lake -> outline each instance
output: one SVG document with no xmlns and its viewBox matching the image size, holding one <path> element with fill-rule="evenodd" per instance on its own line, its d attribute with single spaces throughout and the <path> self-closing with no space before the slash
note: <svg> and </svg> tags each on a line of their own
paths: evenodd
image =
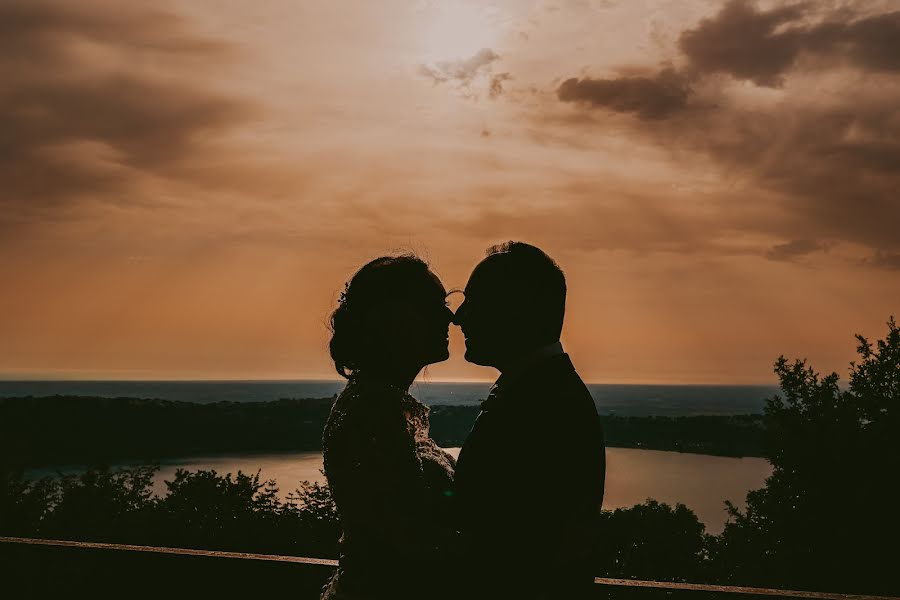
<svg viewBox="0 0 900 600">
<path fill-rule="evenodd" d="M 734 458 L 695 454 L 623 448 L 607 448 L 606 490 L 603 507 L 608 510 L 632 506 L 651 498 L 671 504 L 682 503 L 694 511 L 710 533 L 721 533 L 727 517 L 723 502 L 729 500 L 742 507 L 747 491 L 762 487 L 771 470 L 770 464 L 763 458 Z M 325 481 L 320 472 L 322 465 L 322 452 L 292 452 L 286 453 L 228 456 L 209 456 L 169 460 L 162 463 L 154 483 L 155 493 L 166 494 L 165 479 L 173 479 L 177 467 L 189 470 L 214 469 L 220 474 L 237 472 L 254 473 L 261 469 L 261 479 L 275 479 L 279 485 L 282 498 L 295 489 L 300 481 Z M 54 474 L 53 469 L 36 469 L 28 472 L 29 479 Z M 450 454 L 458 455 L 459 448 L 449 448 Z M 74 472 L 70 468 L 62 472 Z"/>
<path fill-rule="evenodd" d="M 651 497 L 670 504 L 681 502 L 693 510 L 711 533 L 720 533 L 727 516 L 722 502 L 727 499 L 742 507 L 747 491 L 762 487 L 771 470 L 769 463 L 762 458 L 731 458 L 636 449 L 607 448 L 608 469 L 604 509 L 630 507 Z M 318 398 L 334 396 L 346 382 L 334 380 L 299 380 L 295 381 L 0 381 L 0 397 L 66 395 L 153 398 L 203 403 L 222 401 L 241 402 L 268 401 L 283 398 Z M 587 384 L 600 414 L 678 416 L 762 413 L 764 399 L 778 392 L 774 386 Z M 164 479 L 172 479 L 176 469 L 214 469 L 220 473 L 243 471 L 251 474 L 262 468 L 262 477 L 277 480 L 284 498 L 302 480 L 321 481 L 321 452 L 294 452 L 290 453 L 195 457 L 165 461 L 155 483 L 156 493 L 165 493 Z M 475 405 L 487 395 L 491 383 L 471 383 L 418 381 L 411 389 L 412 394 L 427 404 Z M 29 471 L 29 477 L 54 474 L 53 468 Z"/>
</svg>

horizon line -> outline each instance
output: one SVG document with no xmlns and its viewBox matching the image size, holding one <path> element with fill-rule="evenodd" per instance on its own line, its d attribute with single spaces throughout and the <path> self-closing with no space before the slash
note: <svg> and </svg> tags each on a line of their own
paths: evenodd
<svg viewBox="0 0 900 600">
<path fill-rule="evenodd" d="M 346 379 L 334 378 L 230 378 L 67 378 L 47 377 L 43 378 L 29 377 L 6 377 L 0 374 L 0 383 L 156 383 L 299 383 L 310 382 L 333 383 L 345 383 Z M 779 387 L 777 383 L 749 382 L 660 382 L 656 381 L 642 382 L 631 380 L 620 380 L 588 381 L 583 382 L 588 385 L 620 385 L 717 387 L 721 386 L 738 387 Z M 433 379 L 417 380 L 412 384 L 493 384 L 497 379 Z"/>
</svg>

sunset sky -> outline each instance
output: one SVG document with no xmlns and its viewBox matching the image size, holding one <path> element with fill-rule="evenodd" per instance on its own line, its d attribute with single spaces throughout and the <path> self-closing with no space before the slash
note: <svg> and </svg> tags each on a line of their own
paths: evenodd
<svg viewBox="0 0 900 600">
<path fill-rule="evenodd" d="M 818 369 L 846 373 L 858 333 L 880 338 L 891 313 L 900 317 L 900 1 L 728 2 L 707 0 L 287 1 L 108 2 L 104 0 L 3 0 L 0 14 L 0 378 L 233 379 L 332 378 L 325 321 L 349 275 L 369 259 L 392 250 L 411 249 L 427 257 L 448 288 L 461 287 L 488 245 L 513 238 L 539 245 L 558 261 L 568 277 L 569 301 L 563 341 L 585 381 L 634 383 L 775 383 L 771 365 L 779 354 L 810 359 Z M 450 361 L 428 368 L 428 380 L 493 379 L 497 372 L 463 362 L 461 334 L 453 327 Z"/>
</svg>

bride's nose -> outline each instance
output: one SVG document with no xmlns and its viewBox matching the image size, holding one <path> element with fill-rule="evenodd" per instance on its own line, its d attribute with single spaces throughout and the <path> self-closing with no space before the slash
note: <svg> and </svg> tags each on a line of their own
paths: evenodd
<svg viewBox="0 0 900 600">
<path fill-rule="evenodd" d="M 456 325 L 461 327 L 462 326 L 465 315 L 467 309 L 465 300 L 457 309 L 455 313 L 453 314 L 451 322 Z"/>
</svg>

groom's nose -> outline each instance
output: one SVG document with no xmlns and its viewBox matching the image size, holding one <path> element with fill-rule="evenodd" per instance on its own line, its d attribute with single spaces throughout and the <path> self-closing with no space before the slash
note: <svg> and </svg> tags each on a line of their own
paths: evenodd
<svg viewBox="0 0 900 600">
<path fill-rule="evenodd" d="M 448 324 L 454 322 L 455 316 L 455 315 L 452 310 L 448 307 L 444 307 L 444 316 Z"/>
</svg>

